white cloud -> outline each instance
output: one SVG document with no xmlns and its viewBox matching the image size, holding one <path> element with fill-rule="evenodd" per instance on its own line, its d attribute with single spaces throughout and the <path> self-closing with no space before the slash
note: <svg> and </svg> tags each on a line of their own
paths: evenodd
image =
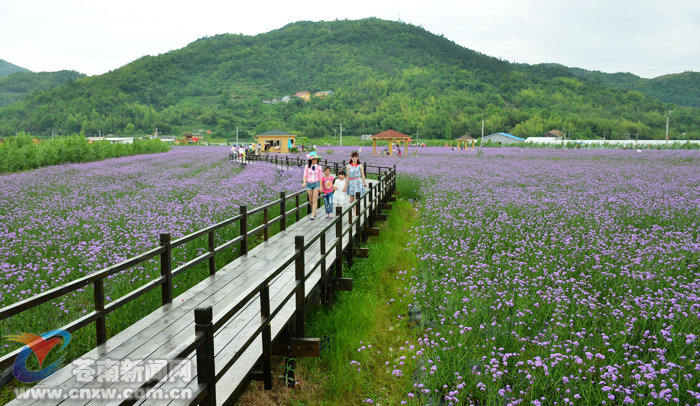
<svg viewBox="0 0 700 406">
<path fill-rule="evenodd" d="M 253 35 L 279 28 L 291 22 L 378 17 L 391 20 L 401 19 L 446 37 L 465 47 L 493 56 L 516 62 L 537 63 L 550 62 L 610 72 L 629 71 L 644 77 L 651 77 L 688 70 L 700 70 L 700 42 L 696 41 L 700 33 L 700 2 L 679 0 L 661 2 L 646 0 L 567 0 L 417 1 L 377 1 L 361 0 L 353 2 L 226 1 L 212 0 L 189 1 L 175 0 L 168 2 L 145 0 L 104 1 L 66 0 L 60 2 L 44 0 L 0 1 L 0 58 L 35 71 L 72 69 L 91 74 L 100 74 L 119 67 L 147 54 L 154 55 L 183 47 L 198 38 L 224 33 L 239 33 Z"/>
</svg>

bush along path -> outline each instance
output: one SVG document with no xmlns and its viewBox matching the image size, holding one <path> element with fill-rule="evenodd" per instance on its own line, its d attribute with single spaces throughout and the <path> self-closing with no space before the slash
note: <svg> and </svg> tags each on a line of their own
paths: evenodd
<svg viewBox="0 0 700 406">
<path fill-rule="evenodd" d="M 167 144 L 158 140 L 138 140 L 131 144 L 112 144 L 107 141 L 97 141 L 90 144 L 86 138 L 78 135 L 42 141 L 37 143 L 29 134 L 21 133 L 17 136 L 6 138 L 0 146 L 0 174 L 17 172 L 39 168 L 47 166 L 69 163 L 83 163 L 133 155 L 166 152 L 171 149 Z"/>
<path fill-rule="evenodd" d="M 385 405 L 400 404 L 414 384 L 411 374 L 391 373 L 400 364 L 405 371 L 411 370 L 415 359 L 405 359 L 399 354 L 408 341 L 414 342 L 419 332 L 406 314 L 406 305 L 395 306 L 396 292 L 407 291 L 416 260 L 415 254 L 406 250 L 412 237 L 411 228 L 418 223 L 417 213 L 410 202 L 399 199 L 388 212 L 388 221 L 382 224 L 379 237 L 372 237 L 369 243 L 369 256 L 365 259 L 355 259 L 352 267 L 343 274 L 354 280 L 353 292 L 340 292 L 332 309 L 316 307 L 307 321 L 307 337 L 321 337 L 321 358 L 299 358 L 295 368 L 296 377 L 295 390 L 285 387 L 283 376 L 287 367 L 281 357 L 277 359 L 278 373 L 272 391 L 263 391 L 261 383 L 253 383 L 238 405 L 354 405 L 373 402 Z"/>
</svg>

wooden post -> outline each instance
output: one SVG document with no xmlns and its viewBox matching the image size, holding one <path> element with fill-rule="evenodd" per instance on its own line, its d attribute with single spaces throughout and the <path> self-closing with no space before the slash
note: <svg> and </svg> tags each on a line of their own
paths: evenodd
<svg viewBox="0 0 700 406">
<path fill-rule="evenodd" d="M 203 400 L 198 404 L 201 406 L 216 406 L 216 382 L 215 359 L 214 336 L 213 314 L 211 305 L 206 307 L 195 309 L 195 333 L 200 334 L 205 336 L 204 342 L 196 349 L 197 365 L 197 377 L 199 385 L 203 385 L 207 386 L 207 394 Z"/>
<path fill-rule="evenodd" d="M 336 207 L 336 238 L 340 239 L 340 243 L 336 247 L 336 268 L 335 266 L 336 273 L 336 277 L 342 277 L 342 250 L 343 252 L 342 235 L 343 231 L 342 230 L 344 220 L 342 214 L 342 207 Z"/>
<path fill-rule="evenodd" d="M 161 254 L 160 265 L 161 276 L 164 276 L 166 280 L 161 287 L 162 305 L 164 305 L 172 302 L 173 296 L 172 264 L 171 259 L 171 238 L 170 233 L 160 233 L 160 245 L 165 247 L 165 251 Z"/>
<path fill-rule="evenodd" d="M 405 144 L 405 154 L 403 155 L 407 155 L 407 151 L 408 143 L 407 139 L 404 140 Z"/>
<path fill-rule="evenodd" d="M 362 203 L 361 193 L 359 191 L 355 193 L 355 200 L 357 204 L 356 211 L 357 216 L 356 219 L 357 222 L 356 227 L 356 234 L 355 238 L 357 239 L 358 243 L 362 241 L 362 237 L 361 222 L 362 217 L 361 213 Z"/>
<path fill-rule="evenodd" d="M 284 231 L 286 228 L 286 192 L 282 191 L 284 192 L 280 192 L 280 216 L 281 214 L 280 226 L 281 230 L 279 231 Z"/>
<path fill-rule="evenodd" d="M 376 155 L 376 139 L 373 139 L 373 155 Z"/>
<path fill-rule="evenodd" d="M 94 296 L 95 302 L 94 309 L 95 307 L 95 312 L 100 313 L 104 311 L 105 303 L 104 286 L 103 279 L 97 279 L 94 283 Z M 104 314 L 95 321 L 96 327 L 97 346 L 104 344 L 106 341 L 106 318 Z"/>
<path fill-rule="evenodd" d="M 264 240 L 264 241 L 268 241 L 269 232 L 268 231 L 268 219 L 269 221 L 268 214 L 268 210 L 266 207 L 263 212 L 263 215 L 264 219 L 263 219 L 265 227 L 263 232 Z"/>
<path fill-rule="evenodd" d="M 336 177 L 339 171 L 338 163 L 336 163 L 338 162 L 334 163 L 334 166 Z"/>
<path fill-rule="evenodd" d="M 263 378 L 265 390 L 271 390 L 273 386 L 272 366 L 271 355 L 272 357 L 271 338 L 271 326 L 268 320 L 270 316 L 270 305 L 269 284 L 266 284 L 260 292 L 261 314 L 261 321 L 264 325 L 262 332 L 262 350 Z"/>
<path fill-rule="evenodd" d="M 349 240 L 348 245 L 348 251 L 347 258 L 349 267 L 353 267 L 353 251 L 354 247 L 353 240 L 353 227 L 352 229 L 353 210 L 351 209 L 352 210 L 348 210 L 348 215 L 350 220 L 348 230 L 348 236 Z"/>
<path fill-rule="evenodd" d="M 296 221 L 298 222 L 300 218 L 300 213 L 299 209 L 300 203 L 300 196 L 297 194 L 295 197 L 296 208 L 297 210 L 295 211 L 296 215 Z"/>
<path fill-rule="evenodd" d="M 240 234 L 242 238 L 240 246 L 241 255 L 246 255 L 248 252 L 248 237 L 247 228 L 248 230 L 247 223 L 247 206 L 240 206 L 240 213 L 242 217 L 240 221 Z"/>
<path fill-rule="evenodd" d="M 210 231 L 208 234 L 208 248 L 209 252 L 213 254 L 214 253 L 215 249 L 215 238 L 214 231 Z M 208 261 L 209 265 L 209 270 L 210 276 L 214 275 L 216 273 L 215 260 L 215 256 L 213 255 L 210 257 Z"/>
<path fill-rule="evenodd" d="M 389 142 L 389 149 L 390 155 L 393 155 L 393 139 L 390 139 Z"/>
<path fill-rule="evenodd" d="M 374 227 L 375 211 L 375 207 L 374 203 L 373 194 L 374 194 L 376 189 L 374 188 L 372 183 L 370 183 L 369 186 L 369 216 L 368 221 L 369 227 Z"/>
<path fill-rule="evenodd" d="M 365 244 L 368 240 L 368 227 L 369 225 L 368 220 L 368 216 L 370 213 L 370 208 L 367 204 L 367 200 L 368 196 L 371 192 L 371 188 L 368 194 L 366 191 L 364 195 L 362 198 L 363 202 L 362 203 L 365 208 L 365 212 L 362 216 L 363 220 L 362 229 L 362 240 Z"/>
<path fill-rule="evenodd" d="M 324 257 L 321 261 L 320 270 L 321 268 L 321 284 L 320 299 L 322 305 L 326 305 L 327 301 L 326 294 L 327 283 L 326 266 L 326 260 Z M 323 233 L 320 238 L 320 253 L 322 258 L 326 253 L 326 235 L 327 234 Z"/>
<path fill-rule="evenodd" d="M 299 288 L 296 293 L 296 313 L 295 317 L 296 337 L 305 337 L 305 327 L 304 323 L 305 313 L 305 259 L 304 236 L 295 236 L 295 249 L 297 252 L 297 257 L 295 261 L 295 278 Z"/>
</svg>

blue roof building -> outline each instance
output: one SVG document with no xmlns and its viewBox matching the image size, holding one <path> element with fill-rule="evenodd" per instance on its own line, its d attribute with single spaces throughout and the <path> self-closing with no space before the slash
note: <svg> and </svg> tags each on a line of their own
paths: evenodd
<svg viewBox="0 0 700 406">
<path fill-rule="evenodd" d="M 519 137 L 515 136 L 511 134 L 500 132 L 502 133 L 496 133 L 485 136 L 483 141 L 484 143 L 488 142 L 500 144 L 512 144 L 526 141 Z"/>
</svg>

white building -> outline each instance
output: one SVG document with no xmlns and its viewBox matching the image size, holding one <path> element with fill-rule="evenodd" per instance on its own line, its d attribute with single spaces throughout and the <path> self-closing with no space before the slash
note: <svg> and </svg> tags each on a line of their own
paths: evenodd
<svg viewBox="0 0 700 406">
<path fill-rule="evenodd" d="M 135 138 L 131 137 L 105 137 L 104 140 L 108 141 L 113 144 L 133 144 Z"/>
<path fill-rule="evenodd" d="M 568 143 L 579 144 L 585 148 L 621 148 L 625 146 L 628 148 L 643 146 L 660 147 L 669 147 L 673 148 L 674 144 L 683 145 L 687 143 L 696 144 L 700 144 L 700 140 L 669 140 L 668 144 L 665 140 L 579 140 L 560 140 L 550 137 L 528 137 L 525 141 L 526 143 L 551 146 L 552 147 L 563 147 Z"/>
<path fill-rule="evenodd" d="M 486 143 L 490 141 L 491 143 L 504 144 L 508 144 L 519 143 L 525 141 L 525 140 L 519 137 L 510 134 L 504 133 L 496 133 L 483 137 L 483 142 Z"/>
</svg>

